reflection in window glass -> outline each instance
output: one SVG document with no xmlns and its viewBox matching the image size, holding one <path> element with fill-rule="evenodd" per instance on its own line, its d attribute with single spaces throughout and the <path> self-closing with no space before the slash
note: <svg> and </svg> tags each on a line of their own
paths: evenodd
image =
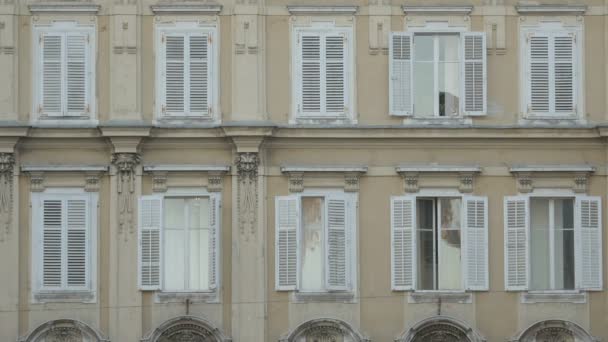
<svg viewBox="0 0 608 342">
<path fill-rule="evenodd" d="M 302 197 L 302 252 L 301 269 L 302 273 L 301 280 L 302 290 L 317 291 L 324 289 L 324 254 L 323 249 L 324 241 L 323 237 L 324 207 L 324 197 Z"/>
<path fill-rule="evenodd" d="M 439 281 L 438 289 L 457 289 L 462 288 L 461 267 L 461 237 L 460 233 L 461 223 L 461 198 L 439 198 L 440 217 L 441 231 L 438 237 L 439 261 L 438 265 Z"/>
<path fill-rule="evenodd" d="M 435 288 L 435 252 L 434 254 L 435 214 L 434 201 L 431 199 L 419 199 L 417 203 L 418 234 L 418 288 L 430 290 Z"/>
</svg>

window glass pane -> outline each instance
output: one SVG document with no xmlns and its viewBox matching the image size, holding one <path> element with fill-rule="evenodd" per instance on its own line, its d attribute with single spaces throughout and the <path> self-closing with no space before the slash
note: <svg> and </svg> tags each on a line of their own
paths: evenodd
<svg viewBox="0 0 608 342">
<path fill-rule="evenodd" d="M 323 237 L 324 201 L 324 197 L 302 197 L 302 228 L 303 226 L 302 239 L 301 284 L 303 290 L 322 290 L 324 287 L 324 258 L 323 247 L 324 241 Z"/>
<path fill-rule="evenodd" d="M 432 62 L 434 59 L 434 35 L 423 35 L 425 34 L 420 35 L 418 34 L 414 36 L 414 43 L 415 47 L 414 52 L 414 57 L 415 61 L 427 61 Z"/>
<path fill-rule="evenodd" d="M 171 290 L 185 290 L 185 229 L 165 229 L 164 250 L 164 288 Z"/>
<path fill-rule="evenodd" d="M 460 77 L 459 62 L 439 62 L 438 67 L 439 112 L 439 116 L 454 116 L 459 114 Z"/>
<path fill-rule="evenodd" d="M 189 224 L 190 228 L 209 228 L 209 204 L 210 202 L 208 197 L 195 197 L 185 200 L 189 207 Z"/>
<path fill-rule="evenodd" d="M 539 198 L 530 198 L 530 252 L 530 289 L 537 290 L 545 290 L 551 288 L 550 281 L 550 246 L 549 223 L 549 199 Z"/>
<path fill-rule="evenodd" d="M 209 253 L 209 198 L 204 197 L 190 198 L 185 200 L 188 205 L 189 242 L 189 248 L 188 252 L 189 258 L 188 262 L 189 266 L 189 272 L 188 276 L 189 282 L 189 289 L 196 290 L 203 290 L 208 289 Z"/>
<path fill-rule="evenodd" d="M 460 35 L 437 35 L 438 43 L 439 57 L 439 61 L 452 62 L 458 62 L 460 58 L 459 57 L 459 53 Z"/>
<path fill-rule="evenodd" d="M 554 262 L 555 286 L 556 289 L 574 289 L 575 256 L 574 253 L 574 203 L 573 199 L 555 199 L 554 220 L 555 224 L 554 241 L 554 251 L 555 258 Z"/>
<path fill-rule="evenodd" d="M 461 198 L 440 198 L 439 202 L 441 226 L 440 236 L 438 237 L 439 255 L 438 273 L 439 275 L 439 289 L 462 289 L 461 264 Z"/>
<path fill-rule="evenodd" d="M 414 102 L 414 111 L 416 116 L 434 116 L 435 87 L 434 78 L 434 35 L 415 35 L 414 38 L 414 78 L 413 82 Z"/>
<path fill-rule="evenodd" d="M 435 289 L 434 272 L 435 258 L 433 232 L 435 224 L 434 223 L 434 200 L 430 199 L 419 199 L 417 202 L 418 239 L 418 253 L 417 257 L 418 265 L 418 284 L 417 288 L 423 290 L 430 290 Z"/>
<path fill-rule="evenodd" d="M 164 202 L 165 212 L 164 211 L 165 227 L 168 228 L 186 228 L 185 205 L 186 207 L 185 199 L 181 198 L 166 198 Z"/>
</svg>

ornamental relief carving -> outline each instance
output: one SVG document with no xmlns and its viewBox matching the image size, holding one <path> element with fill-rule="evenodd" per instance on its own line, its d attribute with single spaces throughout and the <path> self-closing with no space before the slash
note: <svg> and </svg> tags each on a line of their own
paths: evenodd
<svg viewBox="0 0 608 342">
<path fill-rule="evenodd" d="M 13 178 L 13 170 L 15 161 L 12 153 L 0 153 L 0 242 L 5 241 L 10 233 L 12 218 Z"/>
<path fill-rule="evenodd" d="M 118 215 L 119 230 L 119 234 L 125 233 L 125 240 L 127 237 L 126 233 L 127 229 L 132 234 L 135 230 L 134 204 L 135 180 L 135 169 L 140 161 L 139 155 L 135 153 L 114 153 L 112 160 L 112 164 L 116 167 L 118 179 L 117 180 L 118 203 L 119 217 Z"/>
<path fill-rule="evenodd" d="M 57 327 L 51 329 L 48 333 L 45 338 L 45 342 L 84 342 L 83 335 L 79 328 L 73 327 Z"/>
<path fill-rule="evenodd" d="M 428 326 L 421 329 L 417 332 L 412 342 L 470 342 L 470 340 L 463 331 L 451 325 L 447 324 L 434 324 L 429 326 Z"/>
<path fill-rule="evenodd" d="M 217 341 L 210 331 L 198 325 L 194 324 L 180 324 L 172 327 L 163 332 L 157 342 L 217 342 Z"/>
<path fill-rule="evenodd" d="M 566 328 L 558 327 L 550 327 L 541 330 L 537 333 L 535 338 L 536 342 L 576 342 L 572 332 Z"/>
<path fill-rule="evenodd" d="M 255 235 L 257 219 L 258 197 L 257 199 L 258 187 L 258 175 L 259 157 L 257 153 L 247 152 L 242 153 L 238 153 L 235 163 L 236 164 L 238 177 L 237 184 L 237 212 L 239 225 L 241 234 L 246 235 L 248 234 Z"/>
</svg>

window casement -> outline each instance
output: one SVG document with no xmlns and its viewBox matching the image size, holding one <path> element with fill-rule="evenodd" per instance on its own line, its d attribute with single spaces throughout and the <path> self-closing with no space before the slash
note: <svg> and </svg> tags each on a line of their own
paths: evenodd
<svg viewBox="0 0 608 342">
<path fill-rule="evenodd" d="M 139 201 L 139 246 L 138 251 L 139 285 L 141 290 L 160 290 L 168 292 L 214 292 L 218 287 L 219 278 L 220 216 L 220 195 L 216 194 L 186 195 L 174 194 L 142 196 Z"/>
<path fill-rule="evenodd" d="M 295 119 L 310 119 L 353 120 L 353 65 L 352 28 L 311 28 L 298 28 L 294 29 L 295 39 L 295 46 L 293 51 L 294 79 L 293 90 Z"/>
<path fill-rule="evenodd" d="M 525 92 L 523 114 L 529 117 L 576 117 L 580 111 L 582 87 L 580 61 L 581 49 L 580 34 L 578 30 L 568 30 L 564 29 L 552 30 L 544 30 L 540 29 L 522 29 L 522 52 L 523 88 Z"/>
<path fill-rule="evenodd" d="M 157 115 L 158 119 L 177 118 L 185 118 L 214 119 L 217 105 L 219 90 L 216 62 L 217 64 L 217 31 L 215 27 L 204 27 L 187 23 L 180 23 L 167 26 L 157 26 L 157 53 L 156 66 L 157 107 Z"/>
<path fill-rule="evenodd" d="M 95 107 L 95 30 L 94 26 L 86 26 L 69 23 L 61 22 L 50 25 L 40 25 L 34 27 L 34 59 L 35 71 L 34 76 L 35 116 L 37 120 L 50 119 L 94 119 Z"/>
<path fill-rule="evenodd" d="M 446 195 L 438 197 L 418 196 L 396 196 L 391 198 L 391 252 L 392 290 L 441 291 L 485 291 L 489 289 L 488 270 L 488 232 L 487 197 Z"/>
<path fill-rule="evenodd" d="M 485 115 L 487 111 L 486 40 L 484 32 L 391 32 L 389 44 L 389 106 L 391 115 L 433 118 Z"/>
<path fill-rule="evenodd" d="M 602 267 L 601 198 L 580 195 L 572 196 L 557 196 L 547 197 L 530 195 L 526 196 L 505 197 L 504 203 L 505 251 L 505 288 L 511 291 L 543 291 L 602 290 Z"/>
<path fill-rule="evenodd" d="M 354 241 L 356 232 L 356 201 L 352 196 L 341 193 L 310 193 L 308 194 L 276 197 L 276 213 L 275 262 L 276 290 L 281 291 L 296 290 L 302 292 L 318 293 L 332 291 L 354 291 L 355 245 Z"/>
<path fill-rule="evenodd" d="M 82 191 L 58 191 L 33 194 L 32 201 L 33 244 L 35 279 L 35 293 L 70 292 L 85 292 L 94 290 L 95 269 L 95 251 L 96 229 L 97 201 L 96 194 L 86 193 Z"/>
</svg>

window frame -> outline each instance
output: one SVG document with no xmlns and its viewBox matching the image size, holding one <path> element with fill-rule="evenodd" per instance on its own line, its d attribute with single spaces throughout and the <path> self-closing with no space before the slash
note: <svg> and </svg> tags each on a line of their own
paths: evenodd
<svg viewBox="0 0 608 342">
<path fill-rule="evenodd" d="M 155 48 L 154 52 L 155 60 L 155 90 L 156 98 L 154 102 L 154 122 L 165 121 L 179 121 L 183 120 L 190 121 L 194 120 L 199 121 L 210 121 L 216 123 L 220 122 L 220 106 L 219 101 L 220 97 L 219 66 L 220 61 L 219 50 L 220 35 L 218 25 L 214 23 L 200 22 L 194 22 L 178 21 L 180 22 L 160 23 L 155 23 Z M 163 36 L 169 34 L 180 35 L 188 37 L 204 34 L 209 34 L 211 42 L 208 46 L 208 83 L 207 87 L 208 95 L 208 114 L 206 115 L 188 113 L 174 114 L 168 114 L 163 112 L 163 106 L 166 97 L 165 84 L 166 81 L 164 77 L 166 62 L 164 45 L 162 40 Z M 186 75 L 184 69 L 184 98 L 189 91 L 189 87 L 186 83 Z M 186 101 L 183 106 L 186 107 Z"/>
<path fill-rule="evenodd" d="M 30 120 L 33 125 L 47 123 L 51 124 L 56 123 L 80 123 L 97 124 L 96 102 L 96 54 L 97 50 L 96 39 L 96 24 L 81 24 L 75 21 L 58 21 L 47 24 L 35 24 L 32 28 L 32 57 L 34 69 L 32 73 L 32 115 L 30 115 Z M 62 111 L 58 113 L 54 113 L 50 114 L 41 110 L 43 94 L 42 69 L 43 71 L 43 50 L 41 44 L 42 36 L 47 33 L 62 35 L 62 44 L 65 44 L 65 38 L 70 34 L 79 34 L 88 35 L 88 45 L 85 49 L 85 69 L 86 81 L 85 100 L 88 106 L 88 111 L 84 111 L 79 115 L 69 115 L 67 108 L 67 93 L 61 98 L 62 104 Z M 66 88 L 67 71 L 62 68 L 61 79 L 62 89 Z M 67 57 L 63 47 L 61 64 L 67 63 Z"/>
</svg>

